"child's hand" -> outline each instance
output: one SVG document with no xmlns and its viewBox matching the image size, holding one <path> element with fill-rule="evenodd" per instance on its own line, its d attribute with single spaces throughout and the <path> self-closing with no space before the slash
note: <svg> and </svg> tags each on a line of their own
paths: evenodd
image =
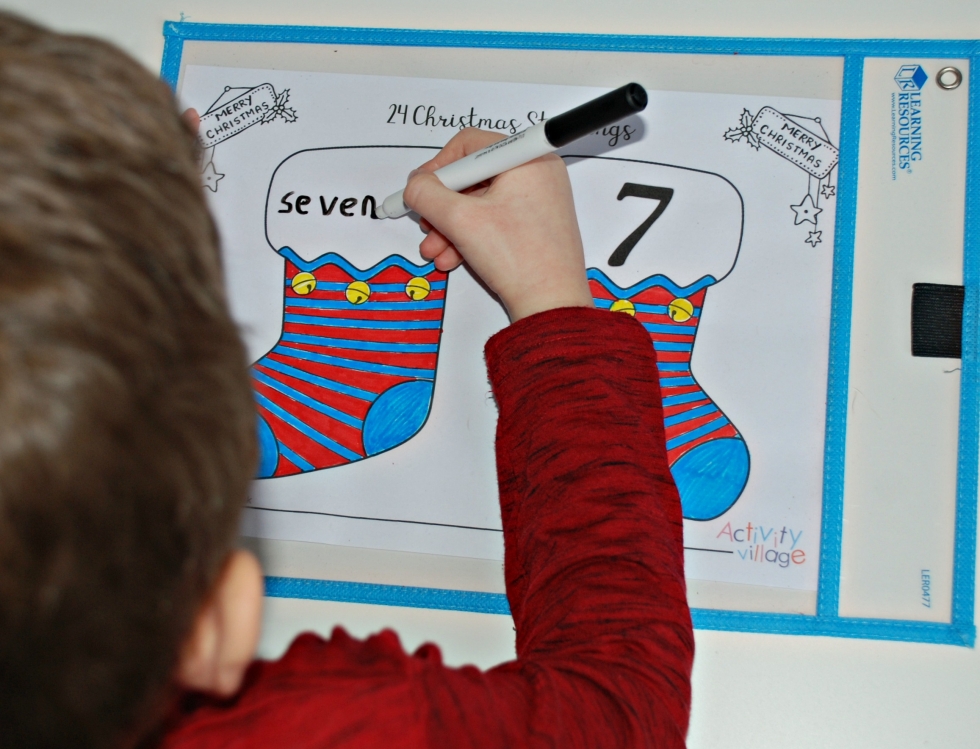
<svg viewBox="0 0 980 749">
<path fill-rule="evenodd" d="M 200 116 L 196 109 L 193 108 L 189 108 L 183 112 L 181 116 L 185 123 L 195 135 L 198 133 L 200 125 Z"/>
<path fill-rule="evenodd" d="M 535 313 L 558 307 L 594 306 L 585 273 L 584 254 L 567 172 L 562 160 L 554 155 L 544 156 L 459 194 L 445 188 L 430 172 L 501 139 L 500 135 L 470 128 L 454 136 L 438 155 L 411 175 L 404 193 L 405 203 L 423 217 L 422 226 L 427 235 L 420 245 L 421 257 L 433 261 L 439 270 L 451 270 L 465 261 L 500 298 L 513 322 Z"/>
</svg>

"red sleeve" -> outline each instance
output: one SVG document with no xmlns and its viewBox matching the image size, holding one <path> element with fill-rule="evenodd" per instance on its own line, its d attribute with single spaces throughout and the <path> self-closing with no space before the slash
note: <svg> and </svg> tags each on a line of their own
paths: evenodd
<svg viewBox="0 0 980 749">
<path fill-rule="evenodd" d="M 230 702 L 189 701 L 170 727 L 163 743 L 169 747 L 470 747 L 510 749 L 517 747 L 682 747 L 688 724 L 693 637 L 684 589 L 681 508 L 667 465 L 656 362 L 648 335 L 632 317 L 601 311 L 569 307 L 521 320 L 493 337 L 486 347 L 489 374 L 500 411 L 497 435 L 497 458 L 504 529 L 507 591 L 517 630 L 517 659 L 484 673 L 472 667 L 447 669 L 434 646 L 425 646 L 412 656 L 405 654 L 393 633 L 384 632 L 361 643 L 337 629 L 328 642 L 311 635 L 300 636 L 281 661 L 254 664 L 239 695 Z"/>
</svg>

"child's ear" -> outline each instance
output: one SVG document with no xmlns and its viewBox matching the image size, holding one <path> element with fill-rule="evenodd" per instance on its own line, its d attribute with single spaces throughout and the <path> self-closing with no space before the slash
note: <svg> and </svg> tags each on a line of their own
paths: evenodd
<svg viewBox="0 0 980 749">
<path fill-rule="evenodd" d="M 254 656 L 260 632 L 264 588 L 262 570 L 256 557 L 246 550 L 236 550 L 229 555 L 211 593 L 198 613 L 194 626 L 180 653 L 176 676 L 179 685 L 189 690 L 209 693 L 224 697 L 233 695 L 240 687 L 244 673 Z"/>
</svg>

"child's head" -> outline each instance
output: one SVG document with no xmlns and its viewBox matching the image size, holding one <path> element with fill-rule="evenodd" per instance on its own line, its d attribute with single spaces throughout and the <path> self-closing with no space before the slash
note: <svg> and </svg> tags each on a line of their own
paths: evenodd
<svg viewBox="0 0 980 749">
<path fill-rule="evenodd" d="M 169 89 L 125 55 L 98 41 L 56 35 L 0 13 L 0 746 L 112 746 L 141 730 L 154 715 L 175 675 L 207 688 L 207 663 L 185 663 L 188 649 L 207 651 L 212 642 L 187 643 L 227 567 L 248 482 L 255 466 L 254 414 L 244 352 L 225 302 L 214 226 L 202 198 L 193 133 L 179 118 Z"/>
</svg>

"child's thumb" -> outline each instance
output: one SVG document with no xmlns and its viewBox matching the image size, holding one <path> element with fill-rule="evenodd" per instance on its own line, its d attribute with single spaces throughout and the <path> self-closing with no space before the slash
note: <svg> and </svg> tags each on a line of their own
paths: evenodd
<svg viewBox="0 0 980 749">
<path fill-rule="evenodd" d="M 404 203 L 427 220 L 443 234 L 451 233 L 459 220 L 460 211 L 466 204 L 467 198 L 445 187 L 432 172 L 416 171 L 411 174 L 403 195 Z"/>
</svg>

